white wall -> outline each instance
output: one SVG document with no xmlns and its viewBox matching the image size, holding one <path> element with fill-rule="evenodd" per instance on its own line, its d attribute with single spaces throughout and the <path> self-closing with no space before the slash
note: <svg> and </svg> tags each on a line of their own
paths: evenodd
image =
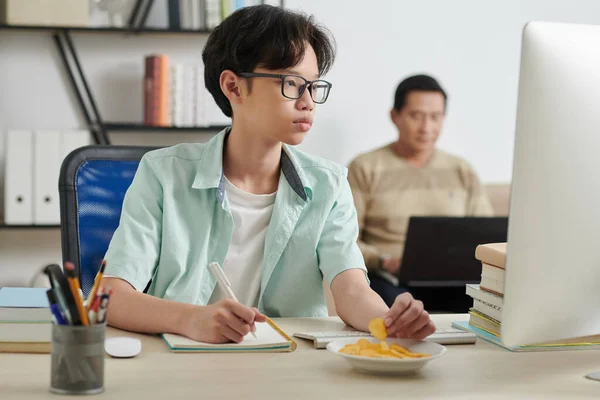
<svg viewBox="0 0 600 400">
<path fill-rule="evenodd" d="M 485 182 L 510 181 L 515 117 L 521 28 L 530 19 L 600 24 L 600 3 L 596 0 L 519 0 L 492 1 L 472 0 L 371 0 L 367 2 L 330 0 L 286 0 L 286 6 L 312 13 L 332 31 L 338 42 L 338 59 L 328 78 L 335 85 L 327 105 L 320 106 L 315 126 L 303 145 L 303 149 L 346 165 L 357 154 L 394 140 L 396 134 L 387 117 L 395 87 L 403 77 L 416 72 L 426 72 L 437 76 L 450 95 L 448 119 L 440 143 L 441 148 L 463 156 L 474 164 Z M 50 35 L 46 33 L 0 31 L 0 176 L 3 176 L 3 130 L 14 128 L 42 128 L 61 129 L 85 127 Z M 205 36 L 153 36 L 131 37 L 116 34 L 96 35 L 77 33 L 75 43 L 104 119 L 115 121 L 142 120 L 141 81 L 143 55 L 153 52 L 164 52 L 181 61 L 199 61 Z M 60 236 L 58 231 L 17 231 L 0 229 L 0 284 L 26 284 L 33 272 L 43 264 L 60 261 Z M 180 141 L 207 140 L 207 135 L 112 134 L 114 143 L 168 144 Z M 150 19 L 153 25 L 164 25 L 165 18 L 157 8 Z"/>
<path fill-rule="evenodd" d="M 357 154 L 396 139 L 396 132 L 388 117 L 396 87 L 402 78 L 416 72 L 427 72 L 438 78 L 450 94 L 448 116 L 439 144 L 441 148 L 463 156 L 475 166 L 482 180 L 489 182 L 507 182 L 511 179 L 521 34 L 524 24 L 531 20 L 540 20 L 600 24 L 600 0 L 511 0 L 498 1 L 482 0 L 371 0 L 367 2 L 349 1 L 344 2 L 316 0 L 286 0 L 286 7 L 300 9 L 312 14 L 332 31 L 338 43 L 338 56 L 335 66 L 327 77 L 334 85 L 329 101 L 319 108 L 314 128 L 303 146 L 306 150 L 346 164 Z"/>
</svg>

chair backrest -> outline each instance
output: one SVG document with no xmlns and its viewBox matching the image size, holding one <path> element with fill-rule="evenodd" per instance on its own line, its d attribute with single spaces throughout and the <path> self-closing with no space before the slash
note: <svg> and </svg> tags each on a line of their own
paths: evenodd
<svg viewBox="0 0 600 400">
<path fill-rule="evenodd" d="M 94 145 L 76 149 L 65 158 L 61 168 L 59 182 L 62 254 L 63 262 L 70 261 L 75 265 L 83 293 L 86 297 L 91 290 L 94 279 L 99 269 L 113 234 L 119 224 L 123 200 L 137 170 L 139 162 L 145 153 L 156 148 L 136 146 L 110 146 Z"/>
</svg>

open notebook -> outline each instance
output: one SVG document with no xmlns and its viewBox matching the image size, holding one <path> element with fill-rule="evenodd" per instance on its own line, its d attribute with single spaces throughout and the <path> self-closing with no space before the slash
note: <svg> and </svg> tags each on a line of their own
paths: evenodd
<svg viewBox="0 0 600 400">
<path fill-rule="evenodd" d="M 246 336 L 242 342 L 238 343 L 213 344 L 195 341 L 182 336 L 171 334 L 162 334 L 162 337 L 173 352 L 290 352 L 296 350 L 296 342 L 282 330 L 272 321 L 269 319 L 267 323 L 256 323 L 256 339 L 250 334 Z"/>
</svg>

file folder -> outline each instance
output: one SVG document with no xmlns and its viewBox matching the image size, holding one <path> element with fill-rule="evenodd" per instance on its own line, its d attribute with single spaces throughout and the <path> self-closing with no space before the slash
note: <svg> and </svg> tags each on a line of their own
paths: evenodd
<svg viewBox="0 0 600 400">
<path fill-rule="evenodd" d="M 7 132 L 6 136 L 5 175 L 4 206 L 4 223 L 11 225 L 30 225 L 33 221 L 33 163 L 33 132 L 25 130 L 13 130 Z"/>
<path fill-rule="evenodd" d="M 47 225 L 60 224 L 60 210 L 58 184 L 60 167 L 62 162 L 61 153 L 61 135 L 59 131 L 44 131 L 34 131 L 34 190 L 34 206 L 33 221 L 34 225 Z"/>
</svg>

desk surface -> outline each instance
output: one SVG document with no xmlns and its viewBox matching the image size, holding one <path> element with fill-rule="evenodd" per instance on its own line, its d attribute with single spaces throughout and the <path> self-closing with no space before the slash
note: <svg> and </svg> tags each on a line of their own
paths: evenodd
<svg viewBox="0 0 600 400">
<path fill-rule="evenodd" d="M 106 359 L 105 372 L 105 392 L 92 398 L 159 400 L 185 398 L 208 399 L 375 399 L 422 398 L 465 399 L 534 398 L 539 399 L 598 398 L 600 383 L 584 379 L 586 373 L 600 369 L 600 352 L 594 350 L 526 353 L 512 353 L 481 340 L 475 345 L 461 345 L 449 346 L 446 355 L 430 363 L 416 375 L 405 377 L 387 377 L 367 375 L 353 370 L 346 361 L 324 350 L 315 350 L 310 342 L 298 339 L 298 349 L 291 353 L 234 354 L 172 354 L 164 342 L 157 336 L 140 335 L 109 329 L 108 336 L 126 335 L 140 337 L 143 342 L 142 353 L 133 359 Z M 50 356 L 30 354 L 0 354 L 0 399 L 57 399 L 49 390 Z M 338 330 L 345 328 L 338 318 L 317 319 L 281 319 L 276 322 L 290 334 L 301 331 Z M 448 326 L 452 320 L 466 320 L 466 315 L 433 315 L 438 327 Z"/>
</svg>

